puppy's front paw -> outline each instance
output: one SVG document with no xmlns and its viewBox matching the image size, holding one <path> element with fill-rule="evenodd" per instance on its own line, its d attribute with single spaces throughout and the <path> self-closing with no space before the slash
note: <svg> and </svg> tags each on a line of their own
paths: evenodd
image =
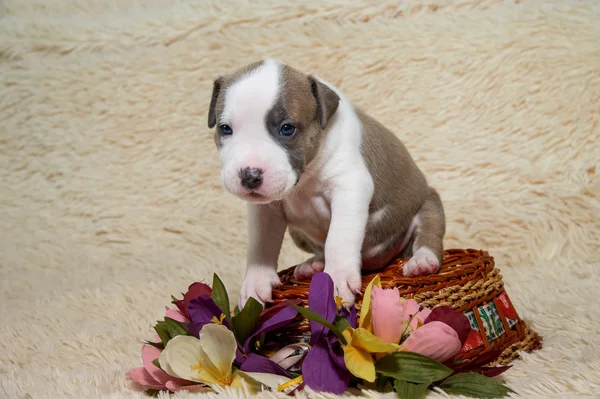
<svg viewBox="0 0 600 399">
<path fill-rule="evenodd" d="M 297 265 L 294 271 L 294 278 L 298 280 L 305 280 L 309 279 L 317 273 L 322 272 L 325 268 L 324 257 L 321 255 L 316 255 L 308 259 L 301 264 Z"/>
<path fill-rule="evenodd" d="M 246 277 L 242 285 L 239 300 L 239 308 L 242 309 L 251 296 L 263 305 L 268 302 L 272 302 L 272 288 L 281 284 L 280 280 L 275 268 L 269 267 L 257 267 L 248 270 Z"/>
<path fill-rule="evenodd" d="M 417 249 L 409 261 L 404 265 L 403 272 L 404 276 L 409 277 L 413 277 L 429 275 L 435 273 L 439 270 L 440 264 L 438 259 L 432 251 L 426 247 L 422 247 Z"/>
<path fill-rule="evenodd" d="M 334 283 L 335 291 L 335 295 L 341 297 L 343 302 L 344 307 L 348 308 L 354 304 L 355 300 L 355 295 L 361 292 L 362 284 L 362 279 L 359 271 L 351 269 L 341 268 L 337 269 L 326 271 L 331 277 Z"/>
</svg>

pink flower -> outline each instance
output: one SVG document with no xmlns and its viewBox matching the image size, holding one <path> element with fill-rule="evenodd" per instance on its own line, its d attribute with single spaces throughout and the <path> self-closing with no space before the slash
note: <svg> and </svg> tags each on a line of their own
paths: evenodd
<svg viewBox="0 0 600 399">
<path fill-rule="evenodd" d="M 371 306 L 373 333 L 387 343 L 399 343 L 404 328 L 402 320 L 403 310 L 400 301 L 399 292 L 397 288 L 389 289 L 383 289 L 378 286 L 374 285 L 372 289 L 371 298 Z"/>
<path fill-rule="evenodd" d="M 143 345 L 142 350 L 142 357 L 143 367 L 134 368 L 126 374 L 130 379 L 139 384 L 146 390 L 150 389 L 159 390 L 165 390 L 176 391 L 184 389 L 193 391 L 203 389 L 204 387 L 188 381 L 170 376 L 159 368 L 155 366 L 152 362 L 159 357 L 161 350 L 150 345 Z M 177 310 L 166 307 L 166 317 L 182 322 L 187 322 L 189 321 L 182 313 Z M 155 335 L 155 341 L 160 341 L 158 335 Z"/>
<path fill-rule="evenodd" d="M 425 320 L 431 314 L 431 310 L 424 308 L 419 310 L 420 306 L 415 300 L 405 300 L 401 302 L 399 292 L 397 288 L 389 289 L 382 289 L 374 284 L 371 295 L 372 301 L 371 306 L 373 333 L 387 343 L 398 343 L 405 329 L 405 322 L 411 321 L 410 325 L 414 331 L 418 326 L 423 324 Z"/>
<path fill-rule="evenodd" d="M 451 326 L 439 321 L 431 321 L 416 330 L 406 339 L 402 346 L 406 351 L 418 353 L 422 355 L 427 356 L 440 362 L 444 362 L 456 354 L 460 349 L 462 345 L 457 333 Z"/>
<path fill-rule="evenodd" d="M 402 312 L 402 318 L 403 322 L 407 322 L 411 319 L 410 326 L 414 332 L 419 326 L 419 325 L 423 325 L 429 316 L 433 312 L 427 308 L 418 309 L 421 307 L 415 300 L 409 299 L 401 302 Z"/>
</svg>

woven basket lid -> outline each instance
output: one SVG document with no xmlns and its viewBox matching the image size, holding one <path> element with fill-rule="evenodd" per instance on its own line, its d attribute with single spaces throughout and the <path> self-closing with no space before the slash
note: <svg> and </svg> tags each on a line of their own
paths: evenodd
<svg viewBox="0 0 600 399">
<path fill-rule="evenodd" d="M 526 323 L 520 318 L 507 293 L 499 269 L 495 267 L 493 257 L 486 251 L 470 249 L 450 249 L 445 252 L 442 266 L 437 274 L 413 278 L 403 276 L 402 269 L 407 259 L 397 258 L 382 270 L 363 274 L 362 287 L 363 292 L 370 281 L 379 273 L 382 288 L 398 288 L 402 297 L 416 300 L 420 304 L 431 309 L 440 306 L 449 306 L 464 313 L 468 318 L 473 329 L 467 341 L 454 360 L 472 360 L 492 351 L 501 350 L 502 354 L 493 364 L 507 364 L 517 357 L 519 350 L 532 351 L 541 347 L 541 337 L 530 329 Z M 293 279 L 293 267 L 279 273 L 283 285 L 273 291 L 274 304 L 291 299 L 300 299 L 303 306 L 307 306 L 308 293 L 310 281 L 300 281 Z M 305 339 L 310 333 L 309 322 L 299 315 L 294 322 L 287 326 L 281 339 L 290 342 L 297 341 L 301 336 Z M 356 299 L 356 306 L 359 311 L 362 299 L 362 292 Z"/>
</svg>

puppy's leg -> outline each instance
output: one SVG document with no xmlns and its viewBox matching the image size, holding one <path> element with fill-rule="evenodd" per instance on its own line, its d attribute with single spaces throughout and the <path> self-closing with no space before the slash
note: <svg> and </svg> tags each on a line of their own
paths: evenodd
<svg viewBox="0 0 600 399">
<path fill-rule="evenodd" d="M 310 240 L 305 234 L 300 231 L 290 228 L 289 231 L 290 235 L 297 247 L 304 251 L 316 255 L 297 265 L 294 271 L 294 278 L 299 280 L 310 279 L 315 274 L 324 270 L 325 266 L 325 261 L 322 248 Z"/>
<path fill-rule="evenodd" d="M 272 301 L 272 288 L 280 284 L 280 280 L 277 271 L 277 263 L 287 224 L 285 219 L 269 205 L 256 204 L 248 203 L 248 240 L 247 269 L 246 276 L 241 289 L 239 304 L 241 310 L 251 296 L 262 304 Z"/>
<path fill-rule="evenodd" d="M 404 266 L 403 272 L 405 276 L 413 277 L 432 274 L 438 271 L 442 262 L 443 252 L 443 239 L 445 232 L 445 216 L 441 200 L 437 192 L 431 187 L 430 192 L 426 200 L 417 215 L 418 222 L 416 226 L 412 248 L 412 257 Z"/>
<path fill-rule="evenodd" d="M 325 272 L 331 276 L 335 285 L 336 295 L 342 298 L 346 306 L 350 306 L 354 303 L 355 295 L 361 291 L 361 250 L 363 245 L 368 218 L 369 206 L 373 192 L 373 183 L 371 179 L 366 179 L 362 176 L 347 176 L 353 183 L 341 188 L 337 188 L 332 192 L 331 205 L 332 216 L 325 246 Z"/>
</svg>

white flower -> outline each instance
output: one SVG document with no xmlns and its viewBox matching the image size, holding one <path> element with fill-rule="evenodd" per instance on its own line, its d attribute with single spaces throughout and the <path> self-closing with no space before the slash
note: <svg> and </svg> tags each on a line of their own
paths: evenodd
<svg viewBox="0 0 600 399">
<path fill-rule="evenodd" d="M 162 369 L 168 374 L 182 379 L 204 383 L 212 388 L 229 386 L 233 388 L 242 388 L 245 383 L 251 391 L 257 392 L 264 386 L 275 388 L 279 385 L 288 381 L 288 378 L 272 374 L 243 372 L 238 370 L 232 372 L 232 364 L 236 355 L 237 343 L 233 334 L 226 326 L 215 324 L 207 324 L 201 330 L 198 338 L 180 335 L 171 339 L 159 356 L 159 363 Z"/>
</svg>

